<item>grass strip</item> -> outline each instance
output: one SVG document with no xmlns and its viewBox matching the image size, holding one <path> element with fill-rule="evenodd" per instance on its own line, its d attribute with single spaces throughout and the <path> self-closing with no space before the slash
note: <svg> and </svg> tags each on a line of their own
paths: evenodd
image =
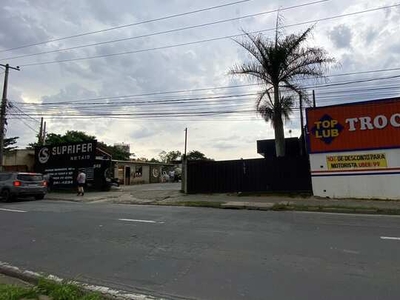
<svg viewBox="0 0 400 300">
<path fill-rule="evenodd" d="M 37 290 L 34 287 L 30 288 L 23 287 L 12 285 L 0 284 L 0 299 L 3 300 L 10 300 L 31 299 L 38 299 L 39 295 Z"/>
<path fill-rule="evenodd" d="M 41 278 L 39 281 L 37 286 L 31 287 L 23 287 L 12 285 L 0 284 L 0 300 L 19 300 L 24 299 L 35 300 L 44 295 L 48 297 L 53 300 L 103 300 L 104 298 L 101 294 L 92 292 L 88 293 L 85 292 L 77 286 L 69 282 L 63 282 L 59 283 L 46 279 Z"/>
</svg>

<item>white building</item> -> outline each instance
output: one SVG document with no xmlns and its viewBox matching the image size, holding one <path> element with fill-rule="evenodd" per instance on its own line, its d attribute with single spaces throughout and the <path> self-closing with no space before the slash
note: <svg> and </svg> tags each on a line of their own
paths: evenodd
<svg viewBox="0 0 400 300">
<path fill-rule="evenodd" d="M 400 199 L 400 98 L 396 98 L 324 107 L 312 108 L 307 109 L 307 126 L 309 137 L 310 160 L 313 190 L 314 196 L 337 198 Z"/>
</svg>

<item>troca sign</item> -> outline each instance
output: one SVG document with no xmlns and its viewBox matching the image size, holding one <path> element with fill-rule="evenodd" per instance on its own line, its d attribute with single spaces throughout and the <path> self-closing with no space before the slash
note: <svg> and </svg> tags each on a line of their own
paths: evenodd
<svg viewBox="0 0 400 300">
<path fill-rule="evenodd" d="M 326 107 L 307 109 L 307 123 L 309 135 L 309 139 L 310 153 L 336 152 L 341 151 L 366 150 L 381 149 L 400 148 L 400 98 L 375 101 L 356 103 L 349 105 L 341 105 Z"/>
</svg>

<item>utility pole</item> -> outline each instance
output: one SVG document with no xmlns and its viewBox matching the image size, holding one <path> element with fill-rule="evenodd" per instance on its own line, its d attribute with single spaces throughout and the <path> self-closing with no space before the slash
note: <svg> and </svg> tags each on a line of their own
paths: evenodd
<svg viewBox="0 0 400 300">
<path fill-rule="evenodd" d="M 42 145 L 43 143 L 42 144 L 43 138 L 43 117 L 41 117 L 40 127 L 39 131 L 38 140 L 38 145 Z"/>
<path fill-rule="evenodd" d="M 187 134 L 188 130 L 189 129 L 185 128 L 185 134 L 184 149 L 184 153 L 181 160 L 182 164 L 181 184 L 181 190 L 185 193 L 187 193 L 187 175 L 188 173 L 187 168 L 188 168 L 186 155 L 187 151 Z"/>
<path fill-rule="evenodd" d="M 186 127 L 184 131 L 185 131 L 185 143 L 184 152 L 184 156 L 186 159 L 187 147 L 187 136 L 188 130 Z"/>
<path fill-rule="evenodd" d="M 314 109 L 316 106 L 315 91 L 316 90 L 312 90 L 313 104 Z"/>
<path fill-rule="evenodd" d="M 302 95 L 300 92 L 299 97 L 299 103 L 300 115 L 301 131 L 302 136 L 303 134 L 304 123 L 303 118 L 303 110 L 302 99 Z"/>
<path fill-rule="evenodd" d="M 301 133 L 301 155 L 304 155 L 305 153 L 305 149 L 304 144 L 305 140 L 304 129 L 303 112 L 302 98 L 302 94 L 300 92 L 299 95 L 299 103 L 300 115 Z"/>
<path fill-rule="evenodd" d="M 3 65 L 5 64 L 0 64 L 0 66 L 5 67 L 5 72 L 3 90 L 1 106 L 0 113 L 0 163 L 1 171 L 3 171 L 3 161 L 4 145 L 5 131 L 6 117 L 7 99 L 8 79 L 9 69 L 20 71 L 20 70 L 19 66 L 13 67 L 9 66 L 9 64 Z"/>
<path fill-rule="evenodd" d="M 40 145 L 44 145 L 45 144 L 46 136 L 46 120 L 44 123 L 43 129 L 42 140 L 42 144 Z"/>
</svg>

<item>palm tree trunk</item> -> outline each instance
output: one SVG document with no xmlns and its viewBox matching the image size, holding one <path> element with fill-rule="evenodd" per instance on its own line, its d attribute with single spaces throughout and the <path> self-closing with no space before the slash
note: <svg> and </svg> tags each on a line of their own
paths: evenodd
<svg viewBox="0 0 400 300">
<path fill-rule="evenodd" d="M 277 157 L 281 157 L 285 156 L 285 146 L 284 127 L 282 117 L 282 113 L 280 100 L 279 93 L 279 88 L 277 85 L 274 89 L 274 123 L 275 143 L 276 155 Z"/>
</svg>

